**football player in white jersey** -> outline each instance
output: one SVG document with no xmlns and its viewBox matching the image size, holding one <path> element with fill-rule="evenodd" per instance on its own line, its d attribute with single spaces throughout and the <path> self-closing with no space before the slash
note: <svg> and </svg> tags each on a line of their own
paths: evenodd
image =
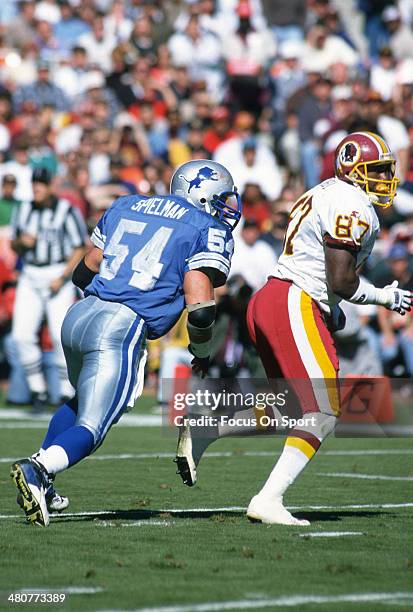
<svg viewBox="0 0 413 612">
<path fill-rule="evenodd" d="M 396 161 L 387 144 L 379 135 L 368 132 L 355 132 L 344 138 L 337 147 L 335 155 L 335 177 L 322 182 L 303 195 L 292 209 L 286 233 L 283 252 L 279 259 L 277 268 L 264 287 L 254 294 L 248 307 L 247 320 L 250 335 L 261 357 L 268 379 L 287 378 L 294 390 L 308 426 L 296 427 L 289 432 L 282 453 L 262 489 L 252 498 L 246 514 L 251 520 L 290 525 L 309 525 L 308 521 L 293 517 L 283 504 L 283 495 L 315 454 L 322 442 L 333 430 L 340 412 L 338 377 L 339 364 L 331 332 L 344 327 L 344 317 L 338 303 L 343 299 L 358 304 L 377 304 L 403 315 L 411 309 L 413 294 L 397 288 L 397 282 L 384 288 L 378 288 L 359 277 L 357 271 L 370 254 L 380 228 L 374 206 L 388 207 L 392 204 L 399 180 L 395 177 Z M 180 473 L 193 477 L 185 484 L 194 484 L 196 477 L 195 440 L 190 441 L 187 430 L 182 437 L 177 454 L 181 467 L 188 460 L 188 469 Z"/>
</svg>

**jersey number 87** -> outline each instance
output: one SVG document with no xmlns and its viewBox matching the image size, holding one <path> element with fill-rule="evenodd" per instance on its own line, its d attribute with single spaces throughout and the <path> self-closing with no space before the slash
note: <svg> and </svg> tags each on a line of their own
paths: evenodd
<svg viewBox="0 0 413 612">
<path fill-rule="evenodd" d="M 312 196 L 304 196 L 296 202 L 291 211 L 285 237 L 283 251 L 285 255 L 291 256 L 293 253 L 293 241 L 299 229 L 301 224 L 312 208 Z"/>
</svg>

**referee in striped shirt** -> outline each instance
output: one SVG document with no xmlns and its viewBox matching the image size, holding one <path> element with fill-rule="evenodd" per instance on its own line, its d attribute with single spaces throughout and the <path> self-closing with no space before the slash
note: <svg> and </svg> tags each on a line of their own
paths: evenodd
<svg viewBox="0 0 413 612">
<path fill-rule="evenodd" d="M 40 411 L 47 402 L 47 387 L 41 365 L 42 352 L 39 343 L 39 332 L 43 319 L 47 321 L 60 378 L 60 389 L 62 398 L 72 397 L 73 390 L 68 380 L 64 355 L 60 339 L 61 326 L 66 312 L 75 299 L 75 288 L 71 281 L 72 271 L 87 250 L 88 238 L 86 226 L 79 212 L 66 199 L 58 199 L 53 193 L 51 185 L 51 176 L 47 168 L 35 168 L 32 175 L 33 193 L 33 200 L 24 202 L 17 209 L 12 221 L 12 248 L 20 256 L 23 266 L 17 285 L 12 328 L 12 335 L 22 364 L 25 370 L 34 408 Z"/>
</svg>

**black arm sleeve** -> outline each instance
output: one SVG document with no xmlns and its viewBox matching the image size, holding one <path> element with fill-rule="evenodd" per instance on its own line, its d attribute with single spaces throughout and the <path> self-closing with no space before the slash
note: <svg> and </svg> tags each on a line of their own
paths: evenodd
<svg viewBox="0 0 413 612">
<path fill-rule="evenodd" d="M 83 290 L 85 289 L 88 284 L 92 281 L 96 273 L 88 268 L 85 263 L 84 258 L 83 257 L 74 270 L 72 276 L 72 282 L 78 287 Z"/>
</svg>

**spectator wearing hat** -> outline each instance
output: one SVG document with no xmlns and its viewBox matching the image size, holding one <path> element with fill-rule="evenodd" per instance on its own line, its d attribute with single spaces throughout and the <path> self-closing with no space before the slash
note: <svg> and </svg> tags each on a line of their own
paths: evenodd
<svg viewBox="0 0 413 612">
<path fill-rule="evenodd" d="M 75 266 L 84 254 L 88 239 L 85 225 L 81 216 L 66 200 L 57 198 L 54 194 L 51 184 L 51 174 L 45 167 L 33 169 L 33 200 L 22 203 L 13 219 L 12 232 L 12 247 L 22 260 L 23 268 L 18 280 L 12 330 L 12 337 L 17 347 L 20 361 L 25 369 L 27 380 L 31 392 L 34 407 L 38 409 L 43 407 L 47 401 L 46 384 L 41 362 L 41 352 L 38 335 L 42 321 L 46 317 L 54 349 L 56 363 L 59 369 L 61 385 L 60 392 L 62 396 L 72 396 L 72 389 L 67 377 L 65 361 L 60 339 L 60 331 L 62 322 L 67 310 L 75 298 L 75 289 L 71 281 L 71 275 Z"/>
<path fill-rule="evenodd" d="M 60 7 L 55 0 L 41 0 L 37 2 L 36 1 L 35 16 L 38 21 L 45 21 L 51 24 L 56 24 L 61 18 L 61 14 Z"/>
<path fill-rule="evenodd" d="M 247 5 L 250 12 L 250 16 L 251 22 L 255 30 L 265 29 L 267 26 L 267 22 L 262 9 L 262 0 L 217 0 L 218 10 L 218 18 L 222 23 L 222 29 L 224 40 L 228 33 L 233 33 L 237 28 L 239 23 L 238 16 L 238 10 L 241 5 Z"/>
<path fill-rule="evenodd" d="M 111 54 L 117 43 L 116 38 L 112 35 L 105 33 L 104 22 L 104 14 L 98 13 L 93 20 L 92 31 L 86 33 L 80 36 L 77 40 L 77 44 L 86 49 L 90 63 L 95 65 L 106 74 L 110 73 L 111 67 Z"/>
<path fill-rule="evenodd" d="M 396 69 L 397 65 L 392 51 L 389 46 L 384 46 L 379 51 L 378 61 L 373 64 L 370 73 L 370 86 L 372 90 L 377 91 L 382 99 L 386 101 L 392 99 L 397 80 L 396 79 Z"/>
<path fill-rule="evenodd" d="M 59 111 L 64 111 L 70 109 L 70 103 L 64 91 L 53 83 L 50 77 L 50 66 L 48 62 L 41 60 L 37 66 L 37 79 L 31 84 L 22 86 L 16 89 L 13 95 L 13 104 L 15 112 L 19 112 L 25 102 L 31 102 L 35 104 L 38 109 L 44 106 L 50 106 Z"/>
<path fill-rule="evenodd" d="M 0 176 L 4 176 L 6 174 L 12 174 L 16 179 L 17 183 L 14 195 L 20 201 L 26 200 L 32 198 L 32 185 L 31 181 L 32 171 L 29 161 L 29 141 L 25 135 L 22 135 L 15 139 L 12 148 L 12 158 L 6 162 L 0 164 Z"/>
<path fill-rule="evenodd" d="M 232 175 L 240 193 L 242 193 L 247 184 L 253 184 L 258 186 L 266 198 L 270 200 L 276 199 L 280 195 L 283 184 L 281 172 L 276 162 L 263 164 L 260 160 L 259 147 L 256 138 L 251 137 L 244 140 L 242 144 L 242 157 L 236 168 L 232 169 Z"/>
<path fill-rule="evenodd" d="M 277 258 L 273 249 L 265 242 L 261 239 L 259 227 L 256 221 L 245 219 L 240 232 L 238 232 L 235 239 L 236 243 L 237 256 L 232 263 L 229 279 L 236 276 L 242 277 L 249 286 L 255 291 L 262 287 L 270 274 L 274 273 L 275 267 L 277 263 Z"/>
<path fill-rule="evenodd" d="M 40 122 L 34 122 L 29 123 L 26 130 L 26 134 L 30 144 L 29 149 L 29 163 L 32 168 L 39 167 L 45 167 L 50 171 L 52 175 L 56 174 L 58 166 L 58 160 L 53 148 L 49 145 L 47 130 Z"/>
<path fill-rule="evenodd" d="M 322 167 L 320 179 L 324 180 L 328 178 L 333 177 L 335 172 L 334 163 L 335 158 L 334 154 L 337 146 L 342 139 L 351 131 L 351 127 L 356 118 L 356 102 L 353 96 L 352 90 L 349 85 L 339 85 L 332 88 L 331 97 L 332 103 L 331 112 L 327 120 L 323 117 L 315 126 L 315 131 L 318 135 L 322 144 L 321 150 L 322 158 Z"/>
<path fill-rule="evenodd" d="M 385 364 L 388 364 L 395 359 L 400 351 L 403 357 L 408 376 L 413 377 L 413 317 L 410 312 L 404 317 L 395 317 L 388 311 L 381 307 L 378 307 L 378 321 L 381 334 L 380 339 L 380 346 L 382 358 Z M 413 291 L 413 276 L 410 257 L 407 249 L 404 243 L 400 242 L 396 242 L 390 250 L 388 258 L 388 268 L 378 279 L 378 286 L 384 286 L 389 284 L 394 280 L 398 281 L 398 286 L 403 289 Z"/>
<path fill-rule="evenodd" d="M 233 177 L 239 175 L 239 167 L 245 165 L 243 146 L 244 141 L 256 135 L 255 142 L 255 156 L 256 164 L 263 168 L 278 168 L 278 164 L 275 155 L 266 142 L 257 134 L 256 129 L 254 115 L 247 111 L 240 111 L 235 115 L 233 124 L 234 130 L 234 136 L 221 144 L 217 147 L 214 153 L 214 159 L 220 163 L 224 164 L 230 171 Z"/>
<path fill-rule="evenodd" d="M 95 69 L 85 73 L 82 80 L 82 84 L 85 92 L 75 100 L 76 104 L 90 104 L 96 116 L 97 123 L 100 119 L 97 115 L 97 110 L 102 103 L 106 106 L 107 112 L 105 119 L 105 124 L 111 127 L 120 110 L 120 106 L 115 94 L 111 89 L 106 86 L 105 76 L 101 70 Z"/>
<path fill-rule="evenodd" d="M 59 65 L 54 69 L 53 80 L 54 84 L 62 89 L 71 101 L 73 101 L 80 96 L 85 93 L 87 84 L 87 77 L 89 73 L 88 58 L 86 50 L 82 47 L 75 45 L 71 50 L 70 55 L 61 55 Z"/>
<path fill-rule="evenodd" d="M 328 6 L 328 9 L 325 15 L 320 22 L 327 28 L 328 36 L 334 36 L 340 38 L 348 45 L 355 50 L 356 47 L 352 39 L 347 32 L 340 18 L 338 10 L 333 6 Z"/>
<path fill-rule="evenodd" d="M 242 192 L 243 215 L 246 219 L 255 221 L 257 224 L 261 232 L 266 231 L 270 225 L 270 206 L 268 200 L 257 183 L 251 182 L 246 183 Z"/>
<path fill-rule="evenodd" d="M 214 108 L 211 114 L 211 126 L 205 131 L 203 144 L 209 153 L 214 153 L 218 146 L 233 137 L 235 133 L 230 124 L 230 112 L 226 106 L 219 106 Z"/>
<path fill-rule="evenodd" d="M 236 163 L 240 158 L 242 151 L 242 141 L 254 135 L 256 129 L 255 124 L 255 119 L 253 114 L 247 111 L 238 111 L 233 118 L 233 137 L 218 146 L 215 151 L 214 158 L 217 161 L 221 163 L 228 156 L 230 163 Z"/>
<path fill-rule="evenodd" d="M 382 18 L 388 33 L 388 44 L 392 51 L 396 60 L 402 60 L 408 57 L 413 57 L 413 33 L 410 27 L 402 22 L 402 17 L 399 9 L 395 6 L 389 6 L 382 12 Z"/>
<path fill-rule="evenodd" d="M 320 23 L 315 25 L 308 31 L 303 52 L 303 66 L 305 70 L 317 71 L 321 74 L 325 73 L 333 63 L 340 61 L 349 66 L 355 66 L 359 60 L 358 53 L 347 43 L 340 37 L 329 33 L 325 25 Z"/>
<path fill-rule="evenodd" d="M 207 85 L 207 89 L 212 96 L 214 100 L 220 102 L 224 94 L 222 65 L 223 55 L 223 45 L 220 39 L 216 35 L 211 32 L 203 31 L 201 27 L 197 16 L 193 14 L 190 18 L 184 31 L 173 34 L 168 42 L 168 47 L 170 51 L 172 65 L 177 66 L 187 66 L 191 80 L 197 80 L 204 79 Z"/>
<path fill-rule="evenodd" d="M 360 106 L 362 120 L 358 126 L 362 129 L 367 129 L 381 134 L 388 144 L 391 150 L 395 155 L 398 161 L 396 172 L 402 183 L 405 181 L 407 175 L 409 158 L 409 150 L 410 144 L 408 132 L 403 122 L 392 114 L 389 107 L 383 100 L 378 92 L 369 89 L 365 104 Z"/>
<path fill-rule="evenodd" d="M 251 8 L 248 2 L 241 1 L 237 8 L 239 23 L 236 31 L 226 37 L 223 49 L 223 54 L 226 61 L 226 69 L 229 79 L 229 85 L 234 106 L 251 111 L 257 114 L 262 110 L 263 102 L 262 98 L 264 91 L 262 77 L 267 66 L 275 56 L 276 46 L 270 30 L 266 29 L 255 30 L 251 20 Z"/>
<path fill-rule="evenodd" d="M 1 185 L 0 208 L 0 227 L 9 226 L 14 211 L 19 204 L 19 200 L 15 199 L 15 192 L 17 183 L 15 175 L 10 174 L 5 174 L 2 178 Z"/>
<path fill-rule="evenodd" d="M 120 156 L 111 157 L 109 169 L 110 174 L 106 181 L 98 185 L 90 185 L 86 190 L 87 198 L 92 208 L 96 211 L 106 210 L 114 200 L 119 197 L 138 193 L 137 192 L 135 185 L 132 183 L 123 179 L 122 172 L 124 165 Z"/>
</svg>

